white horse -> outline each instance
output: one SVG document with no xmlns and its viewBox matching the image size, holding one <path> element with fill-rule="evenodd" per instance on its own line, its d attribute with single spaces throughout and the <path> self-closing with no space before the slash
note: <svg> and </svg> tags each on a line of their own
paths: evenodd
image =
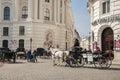
<svg viewBox="0 0 120 80">
<path fill-rule="evenodd" d="M 69 51 L 60 51 L 59 49 L 50 47 L 50 50 L 52 54 L 53 64 L 54 65 L 61 65 L 65 60 L 69 54 Z"/>
</svg>

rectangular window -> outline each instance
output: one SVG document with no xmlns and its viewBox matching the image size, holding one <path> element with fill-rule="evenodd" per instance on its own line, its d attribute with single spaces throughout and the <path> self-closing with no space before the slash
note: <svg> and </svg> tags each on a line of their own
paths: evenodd
<svg viewBox="0 0 120 80">
<path fill-rule="evenodd" d="M 62 23 L 62 13 L 60 13 L 60 23 Z"/>
<path fill-rule="evenodd" d="M 62 8 L 62 0 L 60 2 L 60 8 Z"/>
<path fill-rule="evenodd" d="M 3 36 L 8 36 L 9 32 L 9 28 L 7 27 L 3 27 Z"/>
<path fill-rule="evenodd" d="M 46 16 L 44 16 L 44 20 L 48 20 L 46 21 L 50 20 L 50 18 Z"/>
<path fill-rule="evenodd" d="M 106 2 L 104 2 L 103 5 L 103 14 L 107 13 L 106 12 Z"/>
<path fill-rule="evenodd" d="M 19 35 L 25 35 L 25 27 L 24 26 L 20 26 L 19 29 Z"/>
<path fill-rule="evenodd" d="M 107 12 L 110 12 L 110 1 L 108 0 L 107 3 Z"/>
<path fill-rule="evenodd" d="M 44 1 L 49 3 L 49 0 L 46 0 Z"/>
<path fill-rule="evenodd" d="M 110 0 L 108 0 L 102 3 L 102 13 L 105 14 L 110 12 Z"/>
</svg>

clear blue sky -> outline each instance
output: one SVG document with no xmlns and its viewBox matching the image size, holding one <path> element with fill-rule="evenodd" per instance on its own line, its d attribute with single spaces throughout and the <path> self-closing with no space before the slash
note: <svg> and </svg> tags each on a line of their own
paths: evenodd
<svg viewBox="0 0 120 80">
<path fill-rule="evenodd" d="M 72 9 L 73 13 L 75 26 L 81 37 L 85 37 L 89 35 L 90 29 L 90 16 L 88 12 L 87 11 L 87 0 L 71 0 L 71 4 L 70 5 Z"/>
</svg>

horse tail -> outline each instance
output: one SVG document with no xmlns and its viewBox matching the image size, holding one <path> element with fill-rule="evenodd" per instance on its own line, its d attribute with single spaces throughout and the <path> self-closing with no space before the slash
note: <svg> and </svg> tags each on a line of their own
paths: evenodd
<svg viewBox="0 0 120 80">
<path fill-rule="evenodd" d="M 62 61 L 65 62 L 66 58 L 66 52 L 64 51 L 63 50 Z"/>
</svg>

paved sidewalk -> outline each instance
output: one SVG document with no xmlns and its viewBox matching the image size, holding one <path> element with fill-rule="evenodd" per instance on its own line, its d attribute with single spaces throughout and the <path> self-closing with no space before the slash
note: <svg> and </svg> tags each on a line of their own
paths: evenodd
<svg viewBox="0 0 120 80">
<path fill-rule="evenodd" d="M 53 66 L 52 61 L 53 60 L 45 59 L 38 59 L 38 63 L 30 63 L 25 60 L 20 60 L 16 62 L 18 63 L 12 64 L 13 63 L 9 64 L 5 64 L 1 67 L 0 68 L 0 80 L 120 80 L 120 66 L 116 66 L 116 65 L 111 66 L 111 69 L 104 70 L 102 69 L 96 69 L 95 70 L 94 65 L 85 65 L 85 67 L 77 68 L 73 68 L 61 66 Z"/>
</svg>

